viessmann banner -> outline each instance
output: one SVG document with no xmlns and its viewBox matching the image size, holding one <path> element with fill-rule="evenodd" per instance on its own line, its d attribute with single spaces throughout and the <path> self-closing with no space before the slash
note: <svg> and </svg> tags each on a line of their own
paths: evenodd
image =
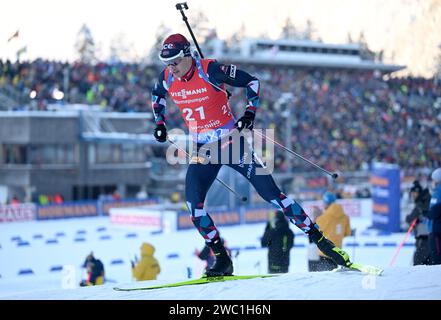
<svg viewBox="0 0 441 320">
<path fill-rule="evenodd" d="M 400 229 L 400 168 L 396 165 L 384 163 L 375 163 L 371 174 L 370 181 L 372 188 L 372 210 L 373 212 L 372 217 L 373 227 L 379 229 L 391 232 L 398 232 Z"/>
</svg>

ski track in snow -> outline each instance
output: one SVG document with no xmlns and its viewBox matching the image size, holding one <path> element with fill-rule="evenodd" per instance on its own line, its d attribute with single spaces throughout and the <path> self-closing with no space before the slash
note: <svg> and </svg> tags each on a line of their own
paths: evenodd
<svg viewBox="0 0 441 320">
<path fill-rule="evenodd" d="M 4 224 L 0 226 L 0 299 L 13 300 L 397 300 L 420 300 L 441 299 L 441 266 L 411 266 L 413 247 L 407 246 L 402 248 L 395 267 L 387 266 L 397 247 L 380 245 L 387 242 L 401 243 L 404 234 L 381 236 L 366 230 L 364 236 L 361 230 L 356 241 L 360 243 L 377 242 L 379 247 L 342 247 L 352 256 L 356 254 L 355 262 L 376 265 L 385 269 L 384 275 L 377 277 L 354 272 L 329 272 L 307 273 L 306 247 L 294 247 L 291 252 L 290 273 L 271 278 L 239 280 L 173 288 L 126 292 L 114 291 L 113 287 L 142 287 L 187 280 L 187 267 L 192 268 L 192 278 L 198 278 L 204 264 L 193 256 L 194 250 L 202 247 L 203 241 L 194 230 L 176 232 L 153 235 L 149 232 L 137 230 L 138 236 L 133 239 L 125 236 L 130 230 L 113 227 L 105 217 L 53 221 Z M 239 256 L 234 259 L 236 275 L 265 273 L 267 249 L 260 249 L 259 240 L 266 224 L 254 224 L 220 228 L 230 247 L 258 247 L 253 250 L 241 250 Z M 110 281 L 101 286 L 81 288 L 61 289 L 62 273 L 49 272 L 49 266 L 71 264 L 77 268 L 76 284 L 84 274 L 79 266 L 91 250 L 105 263 L 106 276 Z M 144 240 L 152 243 L 156 249 L 155 256 L 159 259 L 162 270 L 156 281 L 133 282 L 130 278 L 128 259 L 139 253 L 139 246 Z M 18 235 L 30 242 L 30 246 L 18 248 L 12 238 Z M 370 222 L 352 219 L 351 224 L 359 230 L 366 229 Z M 54 234 L 62 230 L 66 235 L 58 238 L 59 244 L 46 244 L 45 240 L 54 238 Z M 33 268 L 34 274 L 17 277 L 17 270 L 25 267 Z M 296 234 L 295 244 L 304 244 L 307 240 L 293 227 Z M 84 231 L 83 235 L 87 241 L 79 243 L 73 241 L 80 229 Z M 125 260 L 123 264 L 111 265 L 111 261 L 117 259 Z M 111 235 L 111 240 L 100 240 L 100 235 Z M 42 234 L 44 239 L 32 238 L 36 233 Z M 170 253 L 175 253 L 179 258 L 169 258 Z M 345 243 L 356 240 L 349 236 Z"/>
<path fill-rule="evenodd" d="M 422 300 L 441 299 L 441 266 L 418 266 L 414 267 L 387 268 L 382 276 L 377 277 L 368 275 L 345 272 L 297 273 L 285 274 L 278 277 L 229 281 L 174 288 L 168 288 L 142 291 L 124 292 L 113 290 L 114 285 L 109 284 L 101 286 L 66 290 L 40 290 L 15 295 L 3 296 L 2 299 L 14 299 L 93 300 L 233 300 L 346 300 Z M 149 286 L 169 282 L 156 280 L 136 283 L 133 287 Z"/>
</svg>

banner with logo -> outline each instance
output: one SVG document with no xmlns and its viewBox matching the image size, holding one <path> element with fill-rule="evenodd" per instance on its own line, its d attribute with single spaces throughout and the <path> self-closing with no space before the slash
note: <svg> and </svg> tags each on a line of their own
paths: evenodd
<svg viewBox="0 0 441 320">
<path fill-rule="evenodd" d="M 372 189 L 372 210 L 373 212 L 372 217 L 373 227 L 379 229 L 391 232 L 396 232 L 400 231 L 400 169 L 398 165 L 383 163 L 374 163 L 372 172 L 371 173 L 370 182 Z"/>
<path fill-rule="evenodd" d="M 17 222 L 30 221 L 35 219 L 36 206 L 32 203 L 23 203 L 25 204 L 20 204 L 0 205 L 0 223 L 11 222 Z"/>
<path fill-rule="evenodd" d="M 57 204 L 41 205 L 37 206 L 37 220 L 53 219 L 57 219 L 79 217 L 85 217 L 98 216 L 98 210 L 97 201 L 78 201 L 76 202 L 66 202 L 62 204 Z"/>
</svg>

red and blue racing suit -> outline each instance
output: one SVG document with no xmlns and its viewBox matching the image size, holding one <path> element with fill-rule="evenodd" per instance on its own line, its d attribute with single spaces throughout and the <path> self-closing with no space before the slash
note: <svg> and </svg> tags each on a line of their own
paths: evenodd
<svg viewBox="0 0 441 320">
<path fill-rule="evenodd" d="M 229 148 L 232 140 L 222 143 L 235 128 L 235 122 L 225 89 L 225 84 L 245 88 L 248 104 L 245 110 L 255 113 L 258 108 L 260 83 L 258 79 L 233 65 L 225 65 L 210 59 L 200 59 L 196 57 L 193 61 L 193 65 L 187 76 L 182 79 L 176 78 L 167 68 L 160 74 L 159 79 L 152 91 L 152 105 L 156 124 L 166 124 L 166 95 L 168 94 L 179 109 L 197 146 L 198 151 L 211 144 L 217 143 L 219 155 L 227 145 Z M 307 233 L 314 224 L 299 204 L 282 193 L 270 174 L 256 174 L 256 168 L 262 169 L 263 165 L 247 142 L 240 145 L 240 161 L 233 161 L 230 156 L 228 163 L 209 163 L 203 164 L 196 160 L 190 164 L 186 176 L 185 198 L 194 225 L 207 242 L 214 241 L 219 237 L 219 233 L 212 219 L 204 208 L 204 203 L 207 193 L 215 179 L 222 165 L 225 164 L 240 173 L 251 183 L 262 198 L 278 207 L 298 227 Z M 247 165 L 244 165 L 244 158 L 248 158 Z"/>
</svg>

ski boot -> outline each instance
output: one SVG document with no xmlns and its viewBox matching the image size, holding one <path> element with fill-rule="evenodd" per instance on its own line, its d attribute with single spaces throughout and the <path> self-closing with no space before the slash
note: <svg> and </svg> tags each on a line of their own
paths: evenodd
<svg viewBox="0 0 441 320">
<path fill-rule="evenodd" d="M 208 244 L 211 248 L 216 257 L 216 261 L 213 267 L 212 267 L 205 272 L 205 277 L 212 277 L 227 276 L 232 275 L 233 271 L 233 264 L 231 259 L 220 239 L 216 239 Z"/>
<path fill-rule="evenodd" d="M 319 249 L 321 251 L 327 256 L 333 260 L 337 265 L 344 267 L 351 267 L 352 263 L 349 258 L 349 256 L 346 252 L 339 248 L 332 242 L 324 236 L 322 232 L 316 227 L 318 226 L 313 226 L 307 233 L 311 241 L 315 243 Z"/>
</svg>

